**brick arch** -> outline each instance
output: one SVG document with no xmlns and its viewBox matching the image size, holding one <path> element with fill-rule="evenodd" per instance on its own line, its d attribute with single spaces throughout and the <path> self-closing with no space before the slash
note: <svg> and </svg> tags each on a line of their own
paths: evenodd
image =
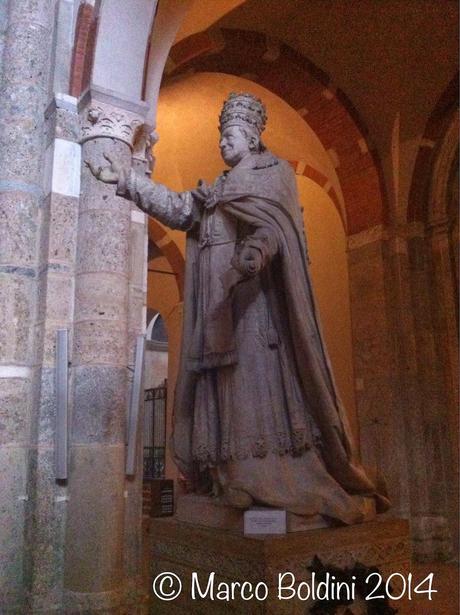
<svg viewBox="0 0 460 615">
<path fill-rule="evenodd" d="M 366 132 L 350 102 L 342 91 L 334 86 L 328 76 L 316 67 L 306 58 L 282 42 L 271 39 L 258 32 L 229 29 L 221 29 L 198 33 L 176 44 L 171 50 L 165 73 L 165 83 L 171 78 L 187 72 L 217 72 L 237 75 L 251 80 L 271 91 L 284 100 L 299 113 L 313 130 L 332 159 L 340 182 L 345 202 L 347 234 L 353 234 L 385 222 L 384 194 L 381 168 L 375 152 L 370 148 Z M 337 205 L 338 201 L 335 193 L 330 195 Z M 338 208 L 342 218 L 344 213 Z"/>
<path fill-rule="evenodd" d="M 149 218 L 148 225 L 149 225 L 148 230 L 149 237 L 157 246 L 168 261 L 172 269 L 176 276 L 180 301 L 184 300 L 183 299 L 185 264 L 184 256 L 166 228 L 153 218 Z"/>
<path fill-rule="evenodd" d="M 458 92 L 459 88 L 459 74 L 457 73 L 439 99 L 427 122 L 417 155 L 414 167 L 408 205 L 408 222 L 427 222 L 429 214 L 431 182 L 439 146 L 451 122 L 453 116 L 458 108 L 459 102 Z"/>
<path fill-rule="evenodd" d="M 86 88 L 89 87 L 93 63 L 98 23 L 97 13 L 93 5 L 88 2 L 83 2 L 79 7 L 75 29 L 74 47 L 72 53 L 71 71 L 70 75 L 69 92 L 71 96 L 79 97 Z"/>
<path fill-rule="evenodd" d="M 344 213 L 337 194 L 334 188 L 330 184 L 330 180 L 322 173 L 316 169 L 302 161 L 288 161 L 297 176 L 302 176 L 311 180 L 324 189 L 333 202 L 339 214 L 345 229 L 346 229 L 346 220 L 344 220 Z"/>
</svg>

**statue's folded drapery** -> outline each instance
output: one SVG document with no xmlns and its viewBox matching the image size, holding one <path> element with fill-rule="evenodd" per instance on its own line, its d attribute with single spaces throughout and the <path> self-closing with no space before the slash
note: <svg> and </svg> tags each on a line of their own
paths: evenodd
<svg viewBox="0 0 460 615">
<path fill-rule="evenodd" d="M 224 491 L 231 487 L 249 494 L 256 503 L 280 507 L 302 515 L 322 514 L 350 524 L 363 520 L 368 497 L 375 498 L 378 510 L 385 510 L 389 504 L 382 485 L 377 485 L 365 472 L 357 458 L 345 413 L 338 395 L 321 334 L 311 286 L 301 212 L 298 204 L 295 177 L 288 164 L 265 151 L 245 159 L 223 175 L 211 187 L 201 184 L 197 190 L 178 194 L 130 174 L 120 179 L 118 192 L 136 201 L 141 208 L 171 226 L 188 230 L 187 243 L 182 354 L 175 395 L 173 444 L 174 456 L 182 472 L 198 490 L 212 469 Z M 240 253 L 246 246 L 256 252 L 259 272 L 255 275 L 243 275 L 236 264 Z"/>
</svg>

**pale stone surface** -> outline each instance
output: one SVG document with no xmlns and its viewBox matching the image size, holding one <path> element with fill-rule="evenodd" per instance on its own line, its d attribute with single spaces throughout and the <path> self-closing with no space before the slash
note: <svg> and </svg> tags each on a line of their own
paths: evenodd
<svg viewBox="0 0 460 615">
<path fill-rule="evenodd" d="M 32 264 L 35 259 L 36 246 L 35 239 L 38 227 L 38 199 L 34 195 L 18 191 L 0 193 L 0 262 L 26 266 Z"/>
<path fill-rule="evenodd" d="M 29 401 L 28 394 L 30 387 L 30 380 L 17 378 L 0 378 L 0 445 L 11 444 L 23 444 L 28 441 L 29 433 Z"/>
<path fill-rule="evenodd" d="M 142 212 L 138 210 L 131 210 L 131 221 L 137 224 L 139 224 L 144 225 L 146 221 L 146 215 Z"/>
<path fill-rule="evenodd" d="M 55 193 L 78 198 L 80 194 L 81 153 L 81 145 L 67 140 L 56 138 L 54 144 L 53 167 L 51 190 Z"/>
<path fill-rule="evenodd" d="M 125 215 L 121 216 L 109 210 L 90 210 L 82 213 L 79 222 L 79 232 L 86 237 L 85 242 L 80 243 L 77 258 L 77 272 L 94 271 L 105 272 L 114 272 L 128 274 L 129 266 L 129 209 L 125 209 Z"/>
<path fill-rule="evenodd" d="M 61 195 L 51 195 L 47 214 L 49 222 L 49 242 L 47 246 L 47 257 L 51 260 L 62 261 L 71 263 L 75 260 L 76 242 L 76 231 L 78 215 L 78 200 L 72 197 L 68 197 Z"/>
<path fill-rule="evenodd" d="M 70 323 L 59 321 L 47 321 L 38 325 L 34 328 L 34 332 L 36 351 L 36 363 L 42 362 L 44 367 L 55 367 L 56 357 L 56 331 L 60 328 L 69 328 L 69 343 L 71 343 L 73 336 L 73 331 L 69 324 Z"/>
<path fill-rule="evenodd" d="M 69 472 L 72 479 L 69 485 L 68 517 L 66 530 L 65 553 L 65 586 L 67 590 L 89 594 L 94 593 L 108 592 L 108 596 L 120 589 L 122 579 L 123 527 L 124 503 L 124 466 L 125 448 L 124 444 L 113 446 L 99 445 L 73 446 L 71 450 Z"/>
<path fill-rule="evenodd" d="M 120 326 L 120 322 L 116 321 L 111 321 L 93 320 L 76 323 L 74 329 L 74 339 L 73 362 L 74 366 L 105 364 L 116 366 L 127 366 L 127 360 L 126 335 L 124 328 Z"/>
<path fill-rule="evenodd" d="M 10 378 L 27 379 L 31 377 L 31 368 L 26 366 L 10 365 L 0 365 L 0 378 Z"/>
<path fill-rule="evenodd" d="M 54 447 L 55 428 L 56 416 L 55 367 L 54 365 L 48 368 L 42 367 L 39 377 L 34 384 L 35 387 L 34 398 L 39 400 L 36 417 L 32 425 L 32 439 L 42 446 L 46 445 Z"/>
<path fill-rule="evenodd" d="M 71 73 L 73 49 L 70 43 L 73 39 L 74 19 L 77 8 L 74 3 L 67 0 L 58 0 L 56 9 L 57 13 L 56 24 L 56 40 L 55 61 L 53 85 L 53 91 L 58 92 L 67 91 L 69 86 Z"/>
<path fill-rule="evenodd" d="M 152 19 L 157 3 L 150 0 L 134 0 L 128 5 L 122 0 L 112 0 L 112 2 L 103 6 L 100 27 L 100 35 L 96 50 L 93 82 L 99 86 L 120 92 L 123 96 L 130 96 L 141 97 L 142 77 L 147 41 L 150 32 Z M 111 44 L 112 32 L 117 32 L 117 44 L 116 48 Z M 117 25 L 121 22 L 125 25 L 121 30 Z"/>
<path fill-rule="evenodd" d="M 66 508 L 66 486 L 57 484 L 55 480 L 54 453 L 54 446 L 40 446 L 30 451 L 29 456 L 29 468 L 28 491 L 31 496 L 28 502 L 28 512 L 37 522 L 27 525 L 27 552 L 31 567 L 30 580 L 32 592 L 29 605 L 32 612 L 55 608 L 61 603 L 63 567 L 63 542 Z"/>
<path fill-rule="evenodd" d="M 54 5 L 54 0 L 20 0 L 22 1 L 13 3 L 10 9 L 10 23 L 19 22 L 26 19 L 35 25 L 48 28 L 52 22 Z"/>
<path fill-rule="evenodd" d="M 78 275 L 78 279 L 77 290 L 75 298 L 75 310 L 81 320 L 99 319 L 100 320 L 119 320 L 122 322 L 126 321 L 128 303 L 126 277 L 116 274 L 83 273 Z"/>
<path fill-rule="evenodd" d="M 75 394 L 78 400 L 79 408 L 78 413 L 74 415 L 72 423 L 72 438 L 74 443 L 82 444 L 87 443 L 123 443 L 125 438 L 126 424 L 126 368 L 83 366 L 77 368 L 74 373 L 75 387 Z"/>
<path fill-rule="evenodd" d="M 68 321 L 72 318 L 73 308 L 73 278 L 68 275 L 55 273 L 51 271 L 47 271 L 40 276 L 39 283 L 38 306 L 38 322 L 46 319 L 64 322 Z"/>
<path fill-rule="evenodd" d="M 145 261 L 147 260 L 145 252 L 146 250 L 146 230 L 145 225 L 134 222 L 131 223 L 130 238 L 130 284 L 143 289 L 145 282 Z"/>
<path fill-rule="evenodd" d="M 145 332 L 145 322 L 142 321 L 142 316 L 145 299 L 145 294 L 142 288 L 131 286 L 129 294 L 129 319 L 128 324 L 130 332 L 141 334 Z"/>
<path fill-rule="evenodd" d="M 9 70 L 4 73 L 4 79 L 6 84 L 17 83 L 27 80 L 42 87 L 45 86 L 48 72 L 45 67 L 49 64 L 50 55 L 51 51 L 48 46 L 49 32 L 45 29 L 34 24 L 28 24 L 28 27 L 24 27 L 24 20 L 21 22 L 10 22 L 8 29 L 9 44 L 5 49 L 4 61 Z"/>
<path fill-rule="evenodd" d="M 41 145 L 33 131 L 30 130 L 30 122 L 28 118 L 20 122 L 18 121 L 11 122 L 8 118 L 8 123 L 2 128 L 2 148 L 0 154 L 0 159 L 1 165 L 0 176 L 2 179 L 17 180 L 21 180 L 29 184 L 33 184 L 37 187 L 41 185 L 42 164 L 41 160 L 42 154 Z"/>
<path fill-rule="evenodd" d="M 26 490 L 26 450 L 21 447 L 10 447 L 0 446 L 0 466 L 2 470 L 0 474 L 0 516 L 2 520 L 2 530 L 0 534 L 0 592 L 3 603 L 13 606 L 23 601 L 23 591 L 24 525 L 25 516 L 24 514 Z"/>
<path fill-rule="evenodd" d="M 32 353 L 32 338 L 30 328 L 33 312 L 35 281 L 35 273 L 33 269 L 14 267 L 6 275 L 5 268 L 0 268 L 0 355 L 4 363 L 29 363 Z"/>
</svg>

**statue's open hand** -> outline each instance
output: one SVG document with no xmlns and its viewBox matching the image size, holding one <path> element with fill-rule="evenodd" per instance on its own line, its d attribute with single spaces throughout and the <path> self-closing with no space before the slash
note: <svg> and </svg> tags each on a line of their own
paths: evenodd
<svg viewBox="0 0 460 615">
<path fill-rule="evenodd" d="M 240 251 L 236 253 L 232 261 L 233 267 L 246 276 L 253 276 L 257 274 L 262 267 L 262 255 L 258 249 L 250 247 L 243 247 Z"/>
<path fill-rule="evenodd" d="M 95 167 L 92 163 L 85 159 L 85 163 L 91 171 L 94 176 L 105 183 L 114 184 L 118 183 L 120 176 L 121 166 L 115 162 L 110 158 L 108 154 L 104 153 L 103 155 L 105 159 L 109 161 L 110 165 L 105 167 Z"/>
</svg>

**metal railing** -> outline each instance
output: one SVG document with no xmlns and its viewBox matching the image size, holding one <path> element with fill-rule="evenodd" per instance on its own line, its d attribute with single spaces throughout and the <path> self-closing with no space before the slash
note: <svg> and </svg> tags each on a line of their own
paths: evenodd
<svg viewBox="0 0 460 615">
<path fill-rule="evenodd" d="M 167 381 L 163 385 L 155 388 L 144 390 L 144 411 L 143 456 L 143 475 L 144 479 L 165 479 L 166 429 Z"/>
</svg>

